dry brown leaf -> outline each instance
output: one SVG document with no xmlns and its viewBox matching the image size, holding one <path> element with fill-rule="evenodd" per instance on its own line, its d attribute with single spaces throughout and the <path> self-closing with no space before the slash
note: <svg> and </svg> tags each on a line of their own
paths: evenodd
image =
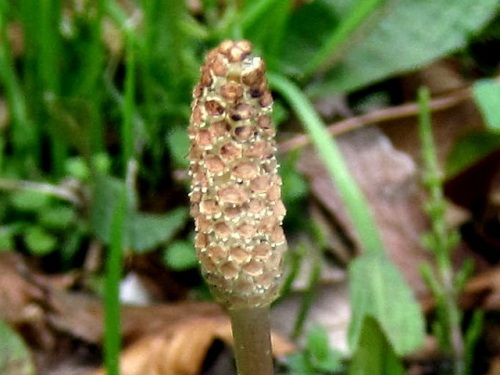
<svg viewBox="0 0 500 375">
<path fill-rule="evenodd" d="M 500 356 L 496 356 L 491 362 L 491 366 L 487 374 L 488 375 L 500 375 Z"/>
<path fill-rule="evenodd" d="M 184 320 L 181 324 L 176 324 L 174 329 L 166 329 L 156 334 L 147 336 L 139 340 L 123 351 L 120 360 L 121 375 L 195 375 L 200 373 L 208 351 L 216 338 L 232 346 L 232 336 L 230 322 L 226 316 L 205 318 L 201 317 Z M 289 341 L 282 336 L 272 333 L 274 355 L 284 355 L 292 352 L 296 349 Z M 91 373 L 91 375 L 105 375 L 105 369 L 100 369 Z"/>
<path fill-rule="evenodd" d="M 199 317 L 212 318 L 219 318 L 225 316 L 224 312 L 216 303 L 183 301 L 183 302 L 145 306 L 122 306 L 122 333 L 125 343 L 131 343 L 145 336 L 168 330 L 175 330 L 178 325 Z M 102 343 L 104 314 L 102 301 L 96 298 L 76 293 L 53 293 L 53 308 L 49 315 L 50 323 L 59 330 L 90 343 L 98 344 Z"/>
<path fill-rule="evenodd" d="M 170 375 L 199 373 L 208 351 L 216 338 L 231 346 L 232 342 L 231 331 L 229 319 L 223 309 L 216 303 L 185 301 L 183 302 L 145 306 L 122 306 L 122 335 L 125 348 L 122 357 L 123 374 L 166 374 Z M 13 253 L 2 253 L 0 257 L 0 317 L 13 325 L 29 326 L 31 330 L 30 335 L 38 340 L 30 343 L 37 345 L 46 340 L 48 344 L 41 347 L 54 348 L 60 338 L 76 338 L 90 344 L 101 345 L 103 337 L 104 313 L 102 301 L 84 294 L 64 291 L 64 287 L 68 281 L 63 277 L 49 278 L 29 268 L 20 255 Z M 285 337 L 272 333 L 273 349 L 277 356 L 294 351 L 294 347 Z M 50 364 L 44 364 L 44 371 L 49 371 Z M 50 357 L 50 349 L 46 354 Z"/>
<path fill-rule="evenodd" d="M 473 276 L 467 283 L 460 296 L 459 303 L 461 309 L 468 310 L 479 308 L 485 311 L 500 311 L 500 269 L 496 268 L 493 268 Z M 426 314 L 432 312 L 436 306 L 435 298 L 430 294 L 428 294 L 419 299 L 423 310 Z"/>
<path fill-rule="evenodd" d="M 337 141 L 350 171 L 368 200 L 388 254 L 399 267 L 410 284 L 417 292 L 423 292 L 425 288 L 416 265 L 428 259 L 428 254 L 420 247 L 420 236 L 427 228 L 427 219 L 421 209 L 421 200 L 418 185 L 418 177 L 416 165 L 408 156 L 394 149 L 388 138 L 377 127 L 369 127 L 338 136 Z M 299 163 L 300 170 L 310 179 L 312 192 L 316 197 L 337 220 L 355 244 L 359 247 L 359 239 L 343 205 L 337 190 L 333 185 L 329 176 L 319 159 L 309 152 L 304 154 Z"/>
<path fill-rule="evenodd" d="M 451 108 L 436 112 L 432 114 L 433 135 L 435 139 L 437 155 L 441 167 L 445 166 L 445 161 L 458 138 L 473 130 L 484 129 L 483 121 L 471 98 Z M 428 87 L 432 95 L 438 95 L 462 89 L 468 85 L 453 65 L 446 61 L 440 61 L 430 65 L 427 69 L 418 71 L 403 78 L 402 82 L 408 102 L 417 100 L 417 90 L 421 87 Z M 415 160 L 420 160 L 421 148 L 418 131 L 418 118 L 415 116 L 406 118 L 397 119 L 384 122 L 381 128 L 397 149 L 407 154 Z"/>
<path fill-rule="evenodd" d="M 0 318 L 5 320 L 10 323 L 14 324 L 23 323 L 31 320 L 33 308 L 37 301 L 43 300 L 45 295 L 43 290 L 32 282 L 26 278 L 28 268 L 19 254 L 11 252 L 2 252 L 0 255 Z"/>
<path fill-rule="evenodd" d="M 475 276 L 470 279 L 464 290 L 461 305 L 465 308 L 469 308 L 480 307 L 487 311 L 500 311 L 500 271 L 499 267 Z"/>
<path fill-rule="evenodd" d="M 227 340 L 231 333 L 228 319 L 194 318 L 177 325 L 174 331 L 169 330 L 142 338 L 124 351 L 121 356 L 120 365 L 122 375 L 159 375 L 163 374 L 176 375 L 194 375 L 199 374 L 208 349 L 216 338 Z M 92 373 L 94 375 L 105 375 L 105 370 L 101 369 Z"/>
</svg>

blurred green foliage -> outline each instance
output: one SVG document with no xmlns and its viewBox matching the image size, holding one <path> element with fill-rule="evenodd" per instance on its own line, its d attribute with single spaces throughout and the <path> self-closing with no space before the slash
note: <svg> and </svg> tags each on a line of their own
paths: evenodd
<svg viewBox="0 0 500 375">
<path fill-rule="evenodd" d="M 319 0 L 299 2 L 289 0 L 229 1 L 201 0 L 197 9 L 193 2 L 175 0 L 119 1 L 6 0 L 0 2 L 0 102 L 9 114 L 0 118 L 0 249 L 24 251 L 38 257 L 59 256 L 63 268 L 78 265 L 73 262 L 89 240 L 112 244 L 113 222 L 121 195 L 126 195 L 122 224 L 122 246 L 131 252 L 161 250 L 166 266 L 178 271 L 195 267 L 189 228 L 185 171 L 188 142 L 185 130 L 189 121 L 191 94 L 204 53 L 224 38 L 246 38 L 253 42 L 257 53 L 264 57 L 277 94 L 275 119 L 279 127 L 295 112 L 342 192 L 367 250 L 378 253 L 361 257 L 351 265 L 353 317 L 351 332 L 354 352 L 371 342 L 365 331 L 384 337 L 373 345 L 392 345 L 399 355 L 418 345 L 424 328 L 407 285 L 386 258 L 366 203 L 358 190 L 311 102 L 341 92 L 347 94 L 390 77 L 418 69 L 457 50 L 466 50 L 469 39 L 479 37 L 482 29 L 498 15 L 499 1 L 439 0 Z M 497 82 L 475 85 L 475 98 L 490 128 L 484 133 L 467 136 L 456 146 L 449 166 L 452 175 L 499 147 L 498 130 Z M 281 155 L 285 205 L 289 211 L 285 224 L 290 232 L 308 231 L 310 218 L 303 214 L 309 186 L 296 168 L 299 152 Z M 325 373 L 336 357 L 328 348 L 322 334 L 315 331 L 309 335 L 308 351 L 300 360 Z M 401 315 L 387 308 L 392 293 L 402 296 Z M 406 316 L 411 331 L 399 330 L 395 320 Z M 368 308 L 365 300 L 371 300 L 374 305 Z M 374 323 L 367 323 L 367 316 L 375 319 Z"/>
</svg>

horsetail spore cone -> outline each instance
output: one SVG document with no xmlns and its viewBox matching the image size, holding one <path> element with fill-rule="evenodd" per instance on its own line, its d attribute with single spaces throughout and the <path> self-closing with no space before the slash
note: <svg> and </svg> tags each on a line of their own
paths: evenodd
<svg viewBox="0 0 500 375">
<path fill-rule="evenodd" d="M 269 305 L 278 295 L 283 271 L 283 256 L 287 245 L 281 224 L 286 211 L 281 199 L 281 179 L 277 172 L 275 131 L 271 118 L 272 99 L 266 80 L 264 63 L 260 57 L 251 56 L 252 46 L 248 41 L 232 41 L 226 40 L 208 53 L 201 71 L 201 78 L 193 93 L 192 115 L 188 132 L 191 142 L 189 154 L 190 172 L 192 179 L 190 196 L 192 216 L 195 220 L 196 230 L 195 246 L 202 271 L 216 299 L 230 309 L 261 307 Z"/>
</svg>

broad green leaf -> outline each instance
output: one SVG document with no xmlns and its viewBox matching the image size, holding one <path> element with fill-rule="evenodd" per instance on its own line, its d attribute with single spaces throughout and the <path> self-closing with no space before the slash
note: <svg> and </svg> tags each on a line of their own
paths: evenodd
<svg viewBox="0 0 500 375">
<path fill-rule="evenodd" d="M 423 343 L 424 335 L 424 322 L 420 308 L 404 278 L 399 271 L 382 253 L 365 253 L 354 261 L 349 267 L 350 285 L 350 295 L 353 314 L 349 331 L 349 340 L 352 351 L 356 351 L 359 346 L 363 323 L 367 317 L 373 317 L 380 325 L 390 343 L 398 354 L 405 354 L 416 349 Z"/>
<path fill-rule="evenodd" d="M 110 239 L 111 224 L 116 203 L 118 198 L 122 193 L 125 186 L 123 182 L 115 178 L 102 175 L 97 175 L 95 181 L 95 185 L 93 186 L 92 199 L 90 218 L 91 229 L 100 240 L 108 244 Z"/>
<path fill-rule="evenodd" d="M 197 259 L 193 244 L 191 241 L 174 241 L 165 249 L 164 256 L 164 260 L 168 267 L 173 270 L 178 271 L 184 271 L 193 268 L 197 265 Z"/>
<path fill-rule="evenodd" d="M 446 168 L 446 175 L 449 177 L 455 176 L 466 169 L 470 167 L 494 151 L 500 149 L 500 134 L 495 132 L 485 132 L 480 131 L 476 132 L 472 132 L 459 139 L 452 149 L 447 159 Z"/>
<path fill-rule="evenodd" d="M 242 30 L 245 38 L 252 41 L 258 51 L 258 55 L 264 55 L 267 66 L 275 66 L 282 60 L 281 51 L 283 38 L 288 32 L 286 26 L 293 6 L 291 0 L 262 0 L 260 1 L 246 2 L 245 7 L 241 13 L 241 22 L 238 18 L 238 23 L 241 23 Z M 274 16 L 269 17 L 270 13 Z"/>
<path fill-rule="evenodd" d="M 299 154 L 295 152 L 289 154 L 281 159 L 280 174 L 282 178 L 283 182 L 283 186 L 287 187 L 283 191 L 283 198 L 285 202 L 289 202 L 300 199 L 306 196 L 308 191 L 308 185 L 303 175 L 298 171 L 296 167 Z"/>
<path fill-rule="evenodd" d="M 307 353 L 295 353 L 287 356 L 287 363 L 289 370 L 289 375 L 316 375 L 316 371 L 312 366 L 306 354 Z"/>
<path fill-rule="evenodd" d="M 11 202 L 14 207 L 19 210 L 29 212 L 35 212 L 45 208 L 50 204 L 51 197 L 48 194 L 32 190 L 21 190 L 13 194 Z"/>
<path fill-rule="evenodd" d="M 7 250 L 14 250 L 15 248 L 14 240 L 14 236 L 19 233 L 24 229 L 24 224 L 21 222 L 17 222 L 7 225 L 0 225 L 0 251 Z"/>
<path fill-rule="evenodd" d="M 290 72 L 299 74 L 301 70 L 321 47 L 327 41 L 328 37 L 339 22 L 339 16 L 332 4 L 325 0 L 318 0 L 302 6 L 294 11 L 289 20 L 282 52 L 282 59 L 281 63 L 284 69 Z"/>
<path fill-rule="evenodd" d="M 7 324 L 0 320 L 0 373 L 6 375 L 35 375 L 35 369 L 33 360 L 27 347 L 22 338 L 12 329 Z"/>
<path fill-rule="evenodd" d="M 91 176 L 91 171 L 85 159 L 79 156 L 76 157 L 68 158 L 65 163 L 65 169 L 66 173 L 78 179 L 83 181 L 87 181 Z M 97 172 L 104 174 L 110 173 L 111 165 L 111 161 L 108 155 L 102 153 L 92 155 L 91 160 Z"/>
<path fill-rule="evenodd" d="M 324 371 L 332 371 L 341 367 L 341 354 L 331 348 L 326 330 L 322 327 L 317 325 L 310 328 L 307 333 L 307 350 L 310 362 L 314 369 Z"/>
<path fill-rule="evenodd" d="M 126 241 L 129 247 L 136 251 L 144 251 L 152 248 L 164 242 L 169 241 L 178 230 L 184 226 L 188 217 L 188 212 L 187 208 L 182 207 L 161 215 L 135 213 L 129 217 L 128 226 L 126 236 Z"/>
<path fill-rule="evenodd" d="M 38 226 L 31 226 L 26 229 L 23 236 L 26 243 L 31 252 L 37 255 L 42 256 L 46 255 L 55 250 L 57 243 L 57 239 L 51 234 L 46 231 L 42 228 Z"/>
<path fill-rule="evenodd" d="M 40 212 L 39 217 L 40 224 L 46 228 L 53 229 L 61 229 L 66 228 L 71 225 L 75 223 L 77 219 L 75 210 L 68 206 L 63 206 L 58 204 L 58 205 L 51 206 Z"/>
<path fill-rule="evenodd" d="M 174 127 L 169 131 L 167 141 L 169 148 L 173 158 L 177 165 L 185 168 L 189 165 L 186 157 L 188 153 L 189 149 L 189 139 L 185 128 L 178 126 Z"/>
<path fill-rule="evenodd" d="M 10 232 L 2 230 L 4 228 L 0 228 L 0 252 L 5 251 L 9 251 L 15 248 L 14 245 L 14 239 Z"/>
<path fill-rule="evenodd" d="M 126 226 L 124 234 L 125 238 L 125 248 L 137 251 L 145 251 L 171 239 L 174 234 L 185 224 L 188 216 L 188 212 L 187 208 L 182 207 L 163 214 L 150 214 L 137 212 L 129 201 L 126 220 Z M 91 228 L 98 238 L 106 244 L 110 244 L 110 233 L 112 220 L 118 198 L 125 188 L 124 182 L 108 176 L 100 176 L 96 182 L 91 211 Z"/>
<path fill-rule="evenodd" d="M 352 358 L 349 368 L 348 375 L 405 375 L 404 368 L 390 344 L 387 340 L 381 328 L 375 319 L 368 317 L 363 322 L 360 340 L 359 344 Z"/>
<path fill-rule="evenodd" d="M 417 69 L 443 56 L 464 46 L 467 42 L 467 38 L 486 24 L 494 15 L 499 3 L 499 0 L 484 0 L 480 1 L 460 0 L 451 1 L 445 0 L 392 0 L 385 3 L 379 11 L 376 22 L 369 22 L 368 26 L 363 26 L 362 33 L 354 33 L 349 41 L 349 48 L 345 48 L 343 55 L 322 80 L 310 87 L 310 94 L 315 95 L 338 92 L 349 92 L 393 75 Z"/>
<path fill-rule="evenodd" d="M 500 130 L 500 83 L 493 81 L 477 81 L 473 87 L 473 92 L 475 100 L 487 126 L 492 130 L 499 132 Z"/>
</svg>

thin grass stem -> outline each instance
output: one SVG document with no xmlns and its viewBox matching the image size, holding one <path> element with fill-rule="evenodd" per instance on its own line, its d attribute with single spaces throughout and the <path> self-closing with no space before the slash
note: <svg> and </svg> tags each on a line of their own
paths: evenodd
<svg viewBox="0 0 500 375">
<path fill-rule="evenodd" d="M 126 64 L 125 87 L 124 100 L 122 110 L 122 127 L 121 132 L 122 144 L 122 163 L 125 170 L 126 170 L 129 162 L 134 156 L 135 129 L 134 128 L 135 98 L 136 77 L 135 68 L 135 54 L 133 40 L 131 36 L 128 36 L 133 33 L 131 31 L 126 34 L 127 41 L 126 56 Z"/>
<path fill-rule="evenodd" d="M 61 39 L 59 31 L 61 5 L 59 0 L 48 0 L 38 2 L 39 27 L 38 31 L 38 76 L 42 103 L 47 95 L 57 96 L 60 94 L 59 72 L 61 67 L 59 63 L 61 52 Z M 46 128 L 44 132 L 51 135 L 50 142 L 51 159 L 53 172 L 56 177 L 62 176 L 64 172 L 64 165 L 67 153 L 67 145 L 64 140 L 58 137 L 53 130 L 51 134 L 49 128 L 55 129 L 54 121 L 48 114 L 46 108 L 43 108 L 40 115 Z"/>
<path fill-rule="evenodd" d="M 90 21 L 88 40 L 84 45 L 84 49 L 82 57 L 84 61 L 82 78 L 77 87 L 77 95 L 83 97 L 89 104 L 93 111 L 90 120 L 88 137 L 90 150 L 93 154 L 102 153 L 105 147 L 104 136 L 105 130 L 103 124 L 103 116 L 102 109 L 103 94 L 100 85 L 102 84 L 104 65 L 104 46 L 102 42 L 103 22 L 105 7 L 104 1 L 99 1 L 89 4 L 94 15 Z"/>
<path fill-rule="evenodd" d="M 119 292 L 119 286 L 121 277 L 122 261 L 122 255 L 124 248 L 124 237 L 123 237 L 126 212 L 126 193 L 124 188 L 121 196 L 116 205 L 113 217 L 111 231 L 111 242 L 106 267 L 105 294 L 105 312 L 104 345 L 104 353 L 107 375 L 119 375 L 119 359 L 121 344 L 121 322 Z"/>
<path fill-rule="evenodd" d="M 13 150 L 18 160 L 24 160 L 28 159 L 35 160 L 37 155 L 34 151 L 36 147 L 36 138 L 32 127 L 27 116 L 27 109 L 26 100 L 16 73 L 14 67 L 13 57 L 8 40 L 7 34 L 8 14 L 7 4 L 2 3 L 0 6 L 0 41 L 5 41 L 0 43 L 0 81 L 4 89 L 12 120 L 12 130 L 11 128 Z"/>
</svg>

